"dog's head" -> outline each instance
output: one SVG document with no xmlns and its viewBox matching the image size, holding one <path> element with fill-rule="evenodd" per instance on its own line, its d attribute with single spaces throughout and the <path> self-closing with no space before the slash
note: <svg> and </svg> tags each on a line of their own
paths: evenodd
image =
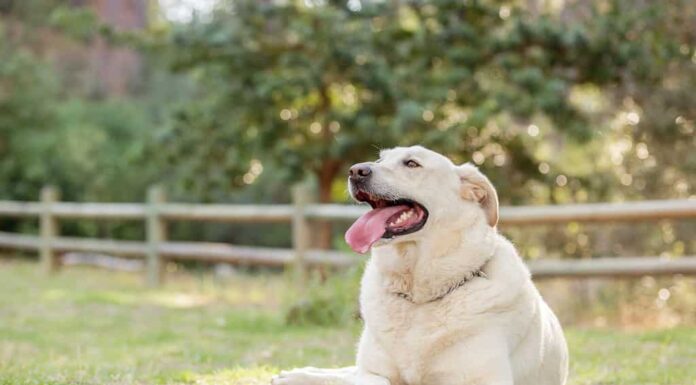
<svg viewBox="0 0 696 385">
<path fill-rule="evenodd" d="M 430 232 L 445 229 L 463 229 L 474 224 L 482 224 L 495 227 L 498 220 L 498 201 L 496 192 L 489 180 L 472 165 L 468 164 L 457 166 L 444 156 L 420 146 L 394 148 L 381 151 L 378 161 L 361 163 L 351 166 L 349 173 L 349 183 L 351 196 L 358 201 L 368 203 L 373 209 L 360 217 L 346 233 L 346 240 L 353 250 L 362 253 L 367 252 L 373 244 L 417 240 Z"/>
</svg>

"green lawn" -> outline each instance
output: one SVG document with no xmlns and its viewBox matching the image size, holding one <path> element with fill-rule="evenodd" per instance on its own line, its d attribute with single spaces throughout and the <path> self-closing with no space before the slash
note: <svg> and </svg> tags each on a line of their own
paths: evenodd
<svg viewBox="0 0 696 385">
<path fill-rule="evenodd" d="M 149 291 L 143 288 L 140 276 L 81 268 L 69 268 L 50 278 L 40 275 L 35 264 L 20 262 L 0 262 L 0 384 L 266 384 L 271 375 L 281 368 L 300 366 L 338 366 L 351 364 L 359 324 L 338 328 L 286 326 L 282 318 L 283 301 L 290 298 L 284 280 L 276 276 L 258 276 L 240 275 L 219 283 L 209 276 L 171 274 L 166 289 Z M 659 384 L 696 385 L 696 329 L 688 328 L 642 332 L 623 332 L 608 330 L 571 329 L 566 332 L 572 352 L 571 384 Z"/>
</svg>

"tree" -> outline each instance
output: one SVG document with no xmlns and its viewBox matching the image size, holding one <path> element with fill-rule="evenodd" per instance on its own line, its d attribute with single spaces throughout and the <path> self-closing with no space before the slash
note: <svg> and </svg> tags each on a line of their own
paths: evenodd
<svg viewBox="0 0 696 385">
<path fill-rule="evenodd" d="M 0 93 L 0 187 L 0 196 L 7 197 L 27 198 L 32 189 L 30 180 L 43 177 L 43 170 L 36 158 L 44 143 L 41 136 L 49 130 L 49 124 L 56 119 L 55 103 L 57 92 L 57 84 L 48 66 L 36 58 L 31 52 L 16 45 L 8 36 L 14 26 L 9 26 L 0 19 Z"/>
<path fill-rule="evenodd" d="M 52 184 L 60 187 L 64 200 L 125 201 L 142 200 L 147 186 L 153 179 L 155 165 L 145 160 L 148 155 L 146 146 L 158 121 L 154 115 L 159 110 L 151 106 L 150 100 L 92 100 L 82 97 L 87 93 L 81 83 L 68 81 L 61 62 L 50 51 L 56 47 L 72 47 L 82 42 L 70 40 L 69 35 L 78 30 L 92 30 L 92 17 L 73 7 L 61 8 L 60 2 L 48 1 L 7 2 L 0 5 L 0 113 L 0 199 L 37 200 L 41 186 Z M 139 230 L 130 225 L 86 224 L 67 224 L 63 229 L 67 233 L 93 233 L 105 228 L 128 228 L 119 234 L 131 237 L 139 236 Z M 58 30 L 52 22 L 65 21 L 70 18 L 72 31 Z M 14 228 L 27 224 L 13 220 L 3 220 L 0 224 L 3 228 Z M 84 23 L 81 27 L 75 17 Z"/>
<path fill-rule="evenodd" d="M 520 4 L 500 1 L 431 1 L 361 2 L 360 8 L 349 2 L 262 2 L 243 0 L 226 2 L 210 19 L 174 28 L 170 42 L 174 69 L 192 71 L 205 86 L 200 99 L 180 111 L 178 127 L 170 133 L 168 145 L 174 158 L 196 173 L 196 179 L 214 183 L 229 177 L 236 186 L 253 180 L 253 162 L 270 161 L 284 165 L 296 180 L 309 173 L 317 179 L 320 202 L 331 201 L 331 184 L 349 163 L 373 157 L 377 146 L 421 143 L 445 152 L 460 162 L 476 152 L 491 160 L 482 167 L 509 166 L 490 172 L 500 183 L 523 183 L 530 178 L 544 178 L 520 128 L 535 120 L 549 119 L 553 128 L 574 140 L 586 140 L 594 134 L 589 119 L 570 98 L 574 86 L 592 84 L 604 88 L 623 84 L 624 79 L 645 80 L 644 71 L 655 72 L 651 55 L 664 49 L 625 36 L 639 31 L 644 22 L 661 18 L 657 7 L 644 6 L 637 18 L 622 2 L 612 1 L 583 10 L 588 17 L 569 21 L 567 13 L 531 12 Z"/>
</svg>

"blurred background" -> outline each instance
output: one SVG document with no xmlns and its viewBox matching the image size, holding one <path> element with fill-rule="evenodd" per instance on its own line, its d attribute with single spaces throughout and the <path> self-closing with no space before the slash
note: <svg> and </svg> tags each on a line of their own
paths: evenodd
<svg viewBox="0 0 696 385">
<path fill-rule="evenodd" d="M 345 174 L 351 163 L 377 158 L 378 149 L 418 143 L 445 154 L 457 163 L 473 162 L 493 181 L 504 207 L 663 200 L 696 203 L 696 6 L 692 1 L 578 0 L 235 0 L 0 0 L 0 201 L 37 203 L 45 186 L 53 186 L 62 202 L 142 203 L 156 185 L 169 202 L 231 204 L 291 204 L 293 186 L 302 185 L 309 202 L 349 204 Z M 162 261 L 166 282 L 157 288 L 143 284 L 144 261 L 116 259 L 120 252 L 56 256 L 103 267 L 70 267 L 50 276 L 40 271 L 36 252 L 18 250 L 6 243 L 0 249 L 0 383 L 183 383 L 262 384 L 280 367 L 350 365 L 359 327 L 356 298 L 360 268 L 311 267 L 299 276 L 280 267 L 241 262 Z M 537 283 L 566 326 L 573 353 L 571 383 L 687 384 L 696 377 L 696 280 L 686 274 L 624 278 L 543 279 Z M 640 256 L 675 259 L 696 254 L 696 221 L 693 216 L 682 219 L 588 223 L 577 221 L 501 228 L 528 261 Z M 276 249 L 293 247 L 293 229 L 289 224 L 182 221 L 167 223 L 167 239 L 180 242 L 205 242 Z M 57 224 L 59 235 L 139 242 L 148 238 L 147 220 L 99 220 L 74 216 Z M 347 250 L 342 235 L 350 222 L 312 221 L 308 244 L 311 249 Z M 0 233 L 42 234 L 39 216 L 0 215 Z"/>
</svg>

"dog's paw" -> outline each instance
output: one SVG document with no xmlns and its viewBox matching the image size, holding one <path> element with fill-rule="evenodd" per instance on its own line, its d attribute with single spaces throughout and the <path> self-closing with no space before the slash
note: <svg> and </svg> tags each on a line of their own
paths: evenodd
<svg viewBox="0 0 696 385">
<path fill-rule="evenodd" d="M 321 369 L 310 367 L 306 367 L 304 368 L 300 368 L 287 371 L 281 371 L 279 375 L 273 377 L 271 381 L 271 385 L 327 385 L 340 384 L 340 383 L 335 376 L 328 375 Z"/>
</svg>

